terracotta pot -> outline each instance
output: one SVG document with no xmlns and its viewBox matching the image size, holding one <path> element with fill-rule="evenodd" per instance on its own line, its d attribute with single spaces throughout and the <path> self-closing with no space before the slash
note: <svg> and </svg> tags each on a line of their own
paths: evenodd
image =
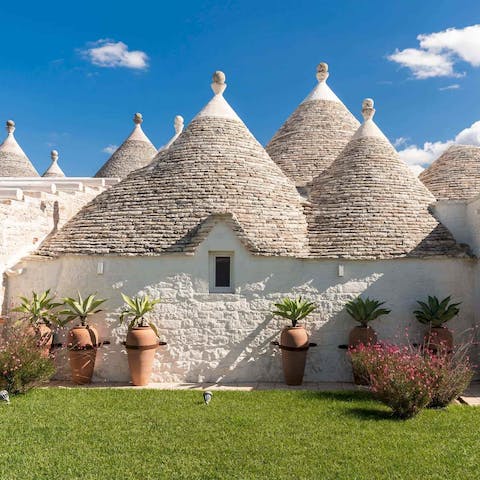
<svg viewBox="0 0 480 480">
<path fill-rule="evenodd" d="M 129 329 L 127 336 L 126 343 L 131 380 L 133 384 L 137 386 L 146 385 L 150 382 L 151 375 L 155 354 L 159 344 L 158 337 L 150 326 L 140 326 Z"/>
<path fill-rule="evenodd" d="M 86 384 L 90 383 L 93 375 L 98 343 L 99 343 L 98 334 L 95 328 L 88 326 L 76 326 L 71 329 L 68 334 L 68 344 L 72 381 L 77 384 Z"/>
<path fill-rule="evenodd" d="M 288 385 L 302 385 L 305 367 L 307 354 L 309 346 L 309 337 L 304 327 L 298 325 L 295 327 L 287 327 L 282 330 L 280 340 L 280 347 L 282 351 L 282 360 L 285 382 Z"/>
<path fill-rule="evenodd" d="M 453 335 L 451 330 L 446 327 L 432 327 L 425 333 L 424 340 L 424 345 L 430 350 L 434 352 L 441 350 L 445 351 L 449 353 L 453 351 Z"/>
<path fill-rule="evenodd" d="M 44 323 L 39 323 L 34 326 L 30 326 L 27 330 L 38 339 L 38 346 L 40 350 L 43 357 L 47 357 L 49 356 L 52 343 L 53 339 L 53 333 L 51 328 Z"/>
<path fill-rule="evenodd" d="M 39 337 L 39 345 L 41 348 L 42 356 L 47 357 L 49 356 L 52 344 L 53 338 L 53 332 L 51 328 L 47 325 L 41 322 L 36 328 L 37 333 Z"/>
<path fill-rule="evenodd" d="M 377 343 L 377 335 L 375 331 L 369 326 L 365 326 L 359 325 L 352 329 L 349 335 L 349 348 L 353 348 L 357 347 L 361 344 L 366 345 L 373 345 Z"/>
<path fill-rule="evenodd" d="M 372 327 L 359 325 L 352 329 L 349 335 L 349 348 L 355 348 L 362 344 L 365 345 L 372 345 L 376 344 L 378 339 L 376 333 Z M 357 368 L 352 368 L 354 381 L 355 385 L 368 385 L 368 381 L 365 377 L 365 372 L 360 372 L 355 369 Z"/>
</svg>

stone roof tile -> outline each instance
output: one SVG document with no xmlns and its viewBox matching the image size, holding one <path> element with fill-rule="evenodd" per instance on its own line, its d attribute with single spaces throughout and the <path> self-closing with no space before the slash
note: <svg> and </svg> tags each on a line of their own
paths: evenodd
<svg viewBox="0 0 480 480">
<path fill-rule="evenodd" d="M 311 204 L 306 210 L 308 218 L 311 255 L 315 257 L 361 259 L 385 259 L 399 257 L 464 256 L 469 254 L 468 250 L 458 245 L 448 230 L 431 213 L 430 206 L 436 199 L 414 175 L 372 120 L 374 111 L 372 99 L 366 99 L 363 105 L 364 123 L 329 168 L 314 180 L 310 194 Z"/>
<path fill-rule="evenodd" d="M 133 171 L 148 165 L 157 152 L 156 149 L 142 130 L 141 125 L 143 118 L 141 114 L 136 113 L 133 120 L 135 124 L 135 127 L 130 135 L 99 170 L 94 177 L 115 178 L 123 178 Z"/>
<path fill-rule="evenodd" d="M 329 76 L 327 64 L 321 63 L 317 68 L 317 74 L 318 84 L 286 121 L 269 142 L 266 149 L 270 156 L 298 186 L 304 186 L 331 164 L 338 154 L 347 143 L 360 124 L 325 82 Z"/>
<path fill-rule="evenodd" d="M 226 85 L 223 73 L 216 71 L 212 87 L 216 95 L 169 148 L 160 152 L 150 165 L 131 174 L 125 179 L 101 194 L 85 207 L 58 232 L 43 244 L 38 253 L 45 255 L 80 254 L 157 255 L 170 252 L 192 253 L 217 221 L 223 221 L 230 225 L 243 243 L 254 254 L 288 256 L 307 256 L 307 226 L 302 207 L 302 201 L 293 184 L 272 160 L 224 99 L 222 93 Z"/>
<path fill-rule="evenodd" d="M 473 198 L 480 194 L 480 147 L 467 145 L 452 145 L 435 161 L 425 170 L 420 174 L 419 178 L 433 194 L 439 200 L 458 200 L 465 201 Z"/>
<path fill-rule="evenodd" d="M 17 142 L 14 135 L 15 127 L 15 123 L 11 120 L 6 121 L 6 129 L 8 133 L 7 137 L 0 146 L 0 177 L 38 177 L 39 175 L 35 168 Z"/>
</svg>

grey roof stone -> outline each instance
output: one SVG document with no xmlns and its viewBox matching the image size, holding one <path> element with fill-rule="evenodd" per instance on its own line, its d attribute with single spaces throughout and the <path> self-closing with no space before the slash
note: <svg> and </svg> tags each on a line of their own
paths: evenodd
<svg viewBox="0 0 480 480">
<path fill-rule="evenodd" d="M 157 152 L 157 150 L 144 133 L 141 127 L 143 120 L 142 114 L 136 113 L 133 120 L 135 124 L 135 128 L 130 135 L 99 170 L 94 177 L 115 178 L 123 178 L 133 171 L 148 165 Z"/>
<path fill-rule="evenodd" d="M 363 110 L 366 120 L 330 167 L 314 180 L 310 194 L 311 204 L 306 210 L 308 218 L 311 256 L 317 257 L 363 259 L 385 259 L 398 257 L 465 256 L 469 254 L 467 249 L 458 245 L 448 230 L 431 215 L 430 206 L 435 200 L 433 196 L 421 182 L 417 179 L 373 121 L 373 101 L 366 99 Z"/>
<path fill-rule="evenodd" d="M 57 177 L 65 177 L 65 175 L 63 171 L 58 164 L 58 158 L 59 156 L 57 151 L 52 149 L 51 153 L 51 157 L 52 161 L 50 165 L 47 170 L 46 170 L 42 176 L 43 177 L 48 178 Z"/>
<path fill-rule="evenodd" d="M 326 82 L 328 75 L 328 67 L 323 63 L 317 67 L 317 76 L 319 83 L 310 94 L 291 115 L 268 143 L 266 149 L 272 159 L 282 168 L 286 175 L 294 181 L 297 186 L 304 186 L 331 164 L 338 154 L 347 143 L 360 124 L 328 86 Z"/>
<path fill-rule="evenodd" d="M 452 145 L 435 161 L 425 170 L 420 174 L 419 178 L 422 181 L 438 200 L 460 200 L 465 201 L 473 198 L 480 194 L 480 147 L 476 146 L 462 145 Z"/>
<path fill-rule="evenodd" d="M 301 199 L 292 183 L 272 160 L 223 98 L 224 78 L 216 72 L 213 87 L 216 94 L 212 99 L 168 149 L 161 151 L 150 165 L 131 174 L 125 179 L 101 194 L 85 207 L 56 234 L 45 242 L 38 252 L 44 255 L 81 254 L 156 255 L 169 252 L 192 253 L 217 222 L 222 221 L 230 225 L 243 243 L 254 254 L 290 256 L 307 256 L 307 226 Z"/>
<path fill-rule="evenodd" d="M 35 168 L 17 142 L 14 136 L 15 124 L 12 120 L 8 120 L 6 124 L 6 129 L 8 133 L 7 137 L 0 146 L 0 177 L 38 177 L 39 175 Z"/>
</svg>

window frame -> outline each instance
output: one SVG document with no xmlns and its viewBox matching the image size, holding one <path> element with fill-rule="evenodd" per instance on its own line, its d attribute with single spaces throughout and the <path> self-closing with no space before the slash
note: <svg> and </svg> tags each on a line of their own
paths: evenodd
<svg viewBox="0 0 480 480">
<path fill-rule="evenodd" d="M 234 253 L 231 251 L 209 251 L 209 293 L 234 293 Z M 228 257 L 230 260 L 230 285 L 227 287 L 220 287 L 216 286 L 216 257 Z"/>
</svg>

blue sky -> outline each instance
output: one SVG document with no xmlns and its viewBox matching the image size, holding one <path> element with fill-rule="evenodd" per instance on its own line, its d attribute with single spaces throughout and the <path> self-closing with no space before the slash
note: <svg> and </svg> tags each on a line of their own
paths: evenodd
<svg viewBox="0 0 480 480">
<path fill-rule="evenodd" d="M 374 97 L 377 110 L 376 121 L 390 139 L 397 142 L 400 150 L 411 149 L 404 157 L 413 164 L 426 164 L 437 146 L 442 147 L 480 118 L 480 29 L 463 30 L 480 23 L 480 5 L 478 1 L 301 1 L 226 1 L 141 2 L 32 2 L 6 2 L 2 7 L 0 82 L 0 122 L 12 117 L 17 123 L 16 139 L 41 172 L 49 165 L 49 151 L 54 147 L 60 151 L 60 164 L 68 175 L 92 175 L 109 156 L 103 149 L 109 145 L 119 145 L 133 128 L 132 117 L 137 110 L 144 115 L 144 131 L 158 148 L 173 135 L 173 117 L 180 113 L 188 123 L 211 97 L 210 84 L 211 73 L 218 69 L 226 71 L 228 87 L 225 96 L 260 142 L 265 144 L 293 110 L 315 85 L 315 66 L 323 60 L 330 64 L 329 85 L 358 118 L 362 98 Z M 462 135 L 480 142 L 480 124 Z M 99 49 L 110 43 L 114 55 L 106 58 Z M 424 142 L 441 142 L 431 147 Z M 421 34 L 428 35 L 423 40 L 416 37 Z"/>
</svg>

